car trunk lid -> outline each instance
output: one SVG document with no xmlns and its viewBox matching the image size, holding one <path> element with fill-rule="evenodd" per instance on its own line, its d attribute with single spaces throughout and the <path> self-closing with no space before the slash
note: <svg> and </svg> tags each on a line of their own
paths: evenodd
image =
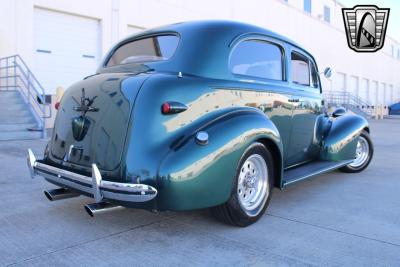
<svg viewBox="0 0 400 267">
<path fill-rule="evenodd" d="M 135 73 L 102 73 L 102 74 L 91 76 L 71 86 L 65 93 L 62 99 L 58 112 L 51 144 L 51 153 L 53 158 L 57 159 L 61 164 L 72 167 L 77 166 L 86 167 L 90 168 L 92 163 L 96 163 L 100 169 L 108 171 L 116 170 L 120 165 L 130 118 L 131 110 L 137 94 L 141 86 L 148 75 Z"/>
</svg>

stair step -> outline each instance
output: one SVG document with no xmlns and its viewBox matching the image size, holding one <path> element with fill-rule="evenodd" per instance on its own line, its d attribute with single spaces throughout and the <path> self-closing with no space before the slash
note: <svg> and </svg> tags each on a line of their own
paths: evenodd
<svg viewBox="0 0 400 267">
<path fill-rule="evenodd" d="M 0 89 L 0 96 L 2 95 L 7 96 L 11 96 L 20 95 L 19 91 L 15 90 L 3 90 L 3 87 L 1 91 Z"/>
<path fill-rule="evenodd" d="M 4 95 L 0 94 L 0 105 L 7 104 L 21 104 L 25 103 L 22 97 L 21 96 L 5 97 Z"/>
<path fill-rule="evenodd" d="M 37 121 L 36 114 L 32 107 L 32 103 L 26 103 L 24 92 L 28 92 L 16 84 L 15 78 L 13 79 L 8 78 L 0 84 L 0 141 L 32 139 L 40 139 L 43 135 L 43 131 L 30 131 L 27 129 L 34 129 L 38 128 L 38 124 L 42 124 L 45 120 L 40 119 L 40 123 Z M 0 74 L 6 74 L 3 70 Z M 34 87 L 30 92 L 34 93 Z"/>
<path fill-rule="evenodd" d="M 3 132 L 21 131 L 27 131 L 27 129 L 36 128 L 37 126 L 37 124 L 35 123 L 27 123 L 9 124 L 1 124 L 0 122 L 0 133 Z"/>
<path fill-rule="evenodd" d="M 0 132 L 0 141 L 20 140 L 36 139 L 40 139 L 42 135 L 42 132 L 36 131 L 28 131 L 24 130 L 26 131 L 14 131 L 4 132 Z"/>
<path fill-rule="evenodd" d="M 0 108 L 0 123 L 1 123 L 3 118 L 7 118 L 10 117 L 14 118 L 19 117 L 32 117 L 31 111 L 26 107 L 25 109 L 19 110 L 8 109 L 4 110 Z"/>
<path fill-rule="evenodd" d="M 0 114 L 1 114 L 6 111 L 14 111 L 16 112 L 24 110 L 28 110 L 28 105 L 24 103 L 10 103 L 8 104 L 4 104 L 0 105 Z"/>
<path fill-rule="evenodd" d="M 31 116 L 23 116 L 19 117 L 15 116 L 11 117 L 8 116 L 7 118 L 6 116 L 2 117 L 0 115 L 0 124 L 10 124 L 27 123 L 35 123 L 35 121 L 33 117 Z"/>
<path fill-rule="evenodd" d="M 6 96 L 6 97 L 10 96 L 14 96 L 18 95 L 19 97 L 20 93 L 20 92 L 16 90 L 0 90 L 0 95 Z"/>
</svg>

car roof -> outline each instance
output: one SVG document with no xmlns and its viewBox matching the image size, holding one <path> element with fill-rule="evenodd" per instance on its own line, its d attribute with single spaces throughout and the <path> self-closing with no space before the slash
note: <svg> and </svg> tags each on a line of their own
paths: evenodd
<svg viewBox="0 0 400 267">
<path fill-rule="evenodd" d="M 153 34 L 160 32 L 177 32 L 183 35 L 187 34 L 191 34 L 200 30 L 204 32 L 214 33 L 215 32 L 223 32 L 227 35 L 231 35 L 233 36 L 239 33 L 245 34 L 246 33 L 251 33 L 264 35 L 283 41 L 292 45 L 300 49 L 309 54 L 307 51 L 298 44 L 292 40 L 277 33 L 267 29 L 247 23 L 227 20 L 200 20 L 198 21 L 194 21 L 182 22 L 161 26 L 147 30 L 145 30 L 139 33 L 128 36 L 125 40 L 128 40 L 138 36 Z"/>
<path fill-rule="evenodd" d="M 227 73 L 222 70 L 226 69 L 230 51 L 229 47 L 235 39 L 243 35 L 251 34 L 256 35 L 263 35 L 291 45 L 297 48 L 306 54 L 315 61 L 312 55 L 296 43 L 289 39 L 272 31 L 253 25 L 241 22 L 225 20 L 205 20 L 203 21 L 196 21 L 182 22 L 153 28 L 127 37 L 119 42 L 109 53 L 110 55 L 117 48 L 122 45 L 133 40 L 142 38 L 149 36 L 170 33 L 179 35 L 181 40 L 175 55 L 167 61 L 163 61 L 145 64 L 157 70 L 186 72 L 195 75 L 212 77 L 213 78 L 227 78 Z M 106 63 L 108 57 L 105 60 Z"/>
<path fill-rule="evenodd" d="M 175 31 L 180 33 L 184 33 L 191 32 L 198 30 L 203 30 L 207 31 L 212 32 L 223 30 L 225 33 L 234 35 L 239 32 L 248 33 L 257 33 L 267 35 L 274 38 L 279 39 L 288 43 L 298 46 L 296 43 L 289 39 L 272 31 L 265 29 L 261 27 L 246 23 L 242 22 L 233 21 L 225 20 L 201 20 L 199 21 L 192 21 L 176 23 L 155 28 L 142 32 L 146 34 L 151 33 L 155 33 L 161 31 Z"/>
</svg>

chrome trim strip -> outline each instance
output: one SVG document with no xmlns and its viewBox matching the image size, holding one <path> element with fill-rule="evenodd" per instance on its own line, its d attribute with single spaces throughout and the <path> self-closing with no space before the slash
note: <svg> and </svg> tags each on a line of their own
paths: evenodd
<svg viewBox="0 0 400 267">
<path fill-rule="evenodd" d="M 85 192 L 93 196 L 97 202 L 101 202 L 103 198 L 111 200 L 116 200 L 130 202 L 145 202 L 154 199 L 157 195 L 157 189 L 151 186 L 143 184 L 121 183 L 102 180 L 101 174 L 96 164 L 92 164 L 92 177 L 82 175 L 45 164 L 36 161 L 36 159 L 32 151 L 28 148 L 28 166 L 30 170 L 32 178 L 37 175 L 39 175 L 50 181 L 63 185 L 70 188 Z"/>
</svg>

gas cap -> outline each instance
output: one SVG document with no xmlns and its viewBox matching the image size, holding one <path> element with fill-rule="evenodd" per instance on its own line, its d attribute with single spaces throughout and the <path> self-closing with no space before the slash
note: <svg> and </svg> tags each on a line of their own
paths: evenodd
<svg viewBox="0 0 400 267">
<path fill-rule="evenodd" d="M 208 144 L 208 142 L 209 136 L 207 132 L 203 131 L 199 131 L 196 135 L 196 142 L 200 145 L 204 145 Z"/>
</svg>

